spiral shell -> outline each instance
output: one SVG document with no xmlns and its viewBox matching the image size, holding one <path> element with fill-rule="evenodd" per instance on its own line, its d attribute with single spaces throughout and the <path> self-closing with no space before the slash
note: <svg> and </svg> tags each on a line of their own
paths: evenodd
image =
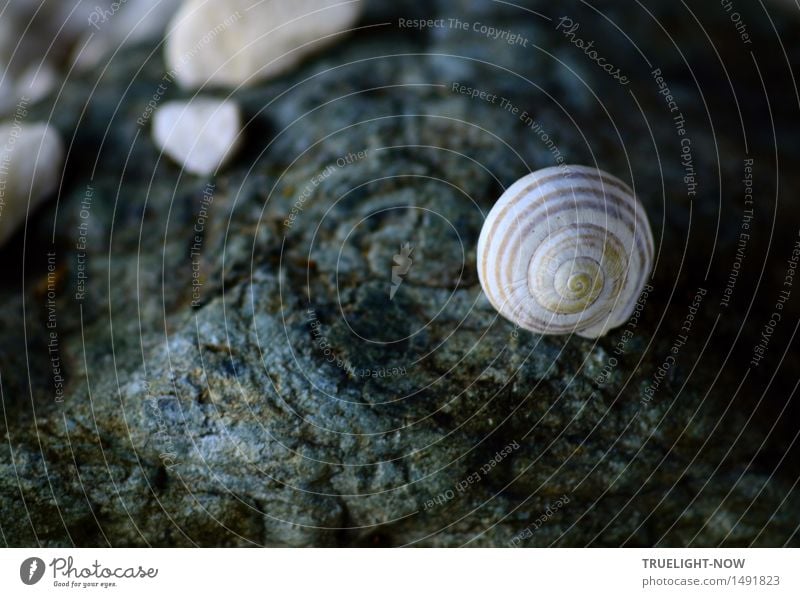
<svg viewBox="0 0 800 597">
<path fill-rule="evenodd" d="M 653 236 L 643 207 L 627 184 L 606 172 L 583 166 L 559 166 L 536 171 L 515 182 L 501 197 L 490 212 L 481 231 L 477 252 L 479 278 L 485 294 L 501 315 L 523 328 L 541 334 L 576 334 L 588 338 L 600 337 L 629 319 L 651 271 L 654 251 Z"/>
</svg>

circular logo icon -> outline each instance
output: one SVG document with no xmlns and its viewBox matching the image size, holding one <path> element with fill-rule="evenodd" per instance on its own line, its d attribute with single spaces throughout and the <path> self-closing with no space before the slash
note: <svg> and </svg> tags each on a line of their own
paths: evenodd
<svg viewBox="0 0 800 597">
<path fill-rule="evenodd" d="M 32 557 L 24 560 L 20 567 L 20 577 L 23 583 L 27 585 L 33 585 L 40 581 L 44 574 L 45 570 L 45 564 L 43 560 L 37 557 Z"/>
</svg>

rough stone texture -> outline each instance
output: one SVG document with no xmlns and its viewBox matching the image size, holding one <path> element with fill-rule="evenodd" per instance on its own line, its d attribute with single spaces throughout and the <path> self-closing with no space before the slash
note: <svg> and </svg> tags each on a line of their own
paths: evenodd
<svg viewBox="0 0 800 597">
<path fill-rule="evenodd" d="M 798 162 L 798 104 L 774 27 L 757 7 L 739 6 L 755 42 L 744 47 L 727 15 L 717 5 L 693 6 L 697 21 L 678 3 L 644 2 L 649 14 L 622 3 L 525 3 L 554 22 L 505 3 L 441 0 L 435 4 L 375 2 L 367 7 L 364 25 L 438 13 L 517 32 L 530 41 L 528 49 L 459 29 L 399 30 L 394 26 L 365 29 L 281 79 L 233 94 L 245 112 L 247 143 L 211 187 L 162 159 L 138 121 L 164 77 L 160 54 L 144 46 L 120 52 L 103 78 L 69 80 L 51 118 L 71 147 L 60 202 L 38 212 L 24 249 L 20 235 L 2 251 L 8 281 L 0 289 L 0 368 L 6 445 L 0 453 L 0 536 L 6 545 L 281 545 L 493 545 L 628 546 L 798 545 L 797 354 L 786 350 L 800 312 L 796 295 L 786 304 L 784 323 L 771 339 L 768 359 L 741 378 L 777 296 L 797 233 L 792 202 L 774 197 L 798 186 L 798 173 L 782 166 Z M 633 183 L 651 217 L 660 253 L 645 310 L 607 382 L 597 383 L 623 336 L 622 329 L 598 341 L 531 335 L 499 319 L 480 292 L 473 260 L 482 218 L 505 187 L 526 172 L 555 162 L 542 137 L 499 106 L 450 91 L 454 81 L 504 96 L 532 115 L 570 163 L 593 163 Z M 729 309 L 718 307 L 737 248 L 742 213 L 743 121 L 755 165 L 756 225 Z M 660 66 L 686 118 L 698 180 L 697 197 L 688 200 L 678 136 L 649 71 Z M 652 402 L 642 406 L 644 391 L 669 353 L 699 286 L 709 289 L 689 338 Z M 581 23 L 580 33 L 632 79 L 620 86 L 554 28 L 564 14 Z M 393 256 L 406 241 L 414 244 L 413 266 L 392 301 L 388 298 Z M 774 23 L 793 64 L 800 56 L 791 21 Z M 193 246 L 201 223 L 200 292 L 192 296 Z M 63 402 L 56 402 L 51 361 L 58 354 L 66 381 Z M 49 289 L 57 294 L 55 330 L 47 329 Z M 188 97 L 168 81 L 162 101 Z M 614 25 L 628 33 L 653 66 L 649 67 Z M 47 278 L 47 251 L 56 252 L 57 271 Z M 86 297 L 76 298 L 81 271 L 86 275 Z M 58 352 L 47 353 L 51 331 L 58 335 Z M 50 118 L 52 106 L 41 104 L 35 118 Z M 76 246 L 85 222 L 86 256 Z"/>
</svg>

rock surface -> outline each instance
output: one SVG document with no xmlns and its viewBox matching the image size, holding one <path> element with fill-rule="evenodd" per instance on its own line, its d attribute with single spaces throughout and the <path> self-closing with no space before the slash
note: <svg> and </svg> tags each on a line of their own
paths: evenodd
<svg viewBox="0 0 800 597">
<path fill-rule="evenodd" d="M 7 545 L 250 545 L 799 546 L 797 352 L 788 350 L 800 311 L 800 293 L 787 302 L 762 364 L 752 367 L 753 346 L 774 307 L 797 236 L 795 195 L 800 121 L 788 62 L 800 59 L 800 47 L 788 21 L 774 21 L 789 59 L 757 2 L 739 7 L 757 48 L 758 69 L 727 14 L 715 3 L 694 3 L 691 16 L 681 3 L 645 2 L 650 14 L 619 2 L 502 4 L 497 2 L 368 2 L 361 30 L 293 72 L 235 93 L 247 124 L 246 142 L 228 168 L 213 180 L 178 175 L 137 120 L 149 123 L 153 103 L 188 99 L 169 79 L 154 47 L 121 51 L 106 73 L 69 82 L 52 113 L 53 123 L 72 142 L 64 191 L 29 227 L 26 252 L 18 241 L 6 245 L 10 283 L 0 286 L 0 384 L 6 440 L 0 454 L 0 538 Z M 533 169 L 558 163 L 558 157 L 608 170 L 633 185 L 654 226 L 657 251 L 652 287 L 634 324 L 596 341 L 531 335 L 500 319 L 479 290 L 474 253 L 483 218 L 507 185 Z M 720 305 L 739 246 L 745 205 L 744 159 L 754 160 L 754 225 L 729 306 Z M 686 122 L 697 186 L 690 197 L 679 132 L 651 71 L 660 68 Z M 565 14 L 581 25 L 578 33 L 631 80 L 627 87 L 609 75 L 556 26 Z M 398 20 L 438 17 L 467 22 L 468 27 L 400 28 Z M 394 258 L 405 244 L 413 245 L 412 264 L 391 295 Z M 676 345 L 679 357 L 664 375 L 660 371 Z M 692 309 L 691 333 L 678 343 Z M 47 120 L 50 105 L 32 115 Z"/>
</svg>

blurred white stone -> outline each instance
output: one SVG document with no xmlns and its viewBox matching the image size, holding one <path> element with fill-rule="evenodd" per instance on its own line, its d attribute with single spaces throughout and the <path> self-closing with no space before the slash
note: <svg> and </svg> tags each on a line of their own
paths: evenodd
<svg viewBox="0 0 800 597">
<path fill-rule="evenodd" d="M 0 62 L 4 62 L 12 67 L 12 72 L 18 74 L 28 69 L 32 63 L 43 61 L 53 63 L 62 62 L 79 36 L 89 29 L 89 14 L 112 3 L 108 0 L 6 0 L 1 20 L 4 26 L 0 28 L 3 34 L 0 38 Z"/>
<path fill-rule="evenodd" d="M 89 18 L 93 11 L 100 10 L 111 5 L 111 0 L 5 0 L 0 7 L 0 75 L 4 79 L 0 83 L 0 114 L 8 114 L 23 97 L 34 102 L 43 97 L 59 84 L 64 74 L 61 70 L 65 56 L 69 55 L 78 37 L 86 33 L 89 28 Z"/>
<path fill-rule="evenodd" d="M 153 119 L 152 135 L 157 146 L 189 172 L 200 175 L 208 175 L 214 173 L 235 151 L 240 139 L 241 123 L 240 111 L 237 105 L 229 100 L 222 101 L 211 99 L 196 98 L 188 102 L 176 101 L 166 103 L 156 110 Z"/>
<path fill-rule="evenodd" d="M 126 45 L 146 41 L 153 41 L 162 37 L 170 20 L 178 9 L 182 0 L 127 0 L 116 12 L 100 9 L 89 15 L 90 26 L 82 39 L 77 43 L 72 61 L 76 68 L 83 71 L 95 68 L 105 59 L 109 59 L 115 51 Z"/>
<path fill-rule="evenodd" d="M 47 63 L 40 65 L 33 64 L 19 76 L 17 80 L 16 90 L 18 97 L 25 97 L 34 102 L 44 98 L 47 95 L 59 84 L 60 75 L 56 71 L 54 67 Z"/>
<path fill-rule="evenodd" d="M 353 28 L 360 14 L 363 2 L 359 0 L 233 0 L 221 1 L 185 0 L 168 28 L 165 53 L 167 66 L 182 86 L 197 87 L 207 83 L 234 87 L 243 84 L 250 84 L 282 73 L 297 65 L 302 59 L 337 39 L 336 34 Z"/>
<path fill-rule="evenodd" d="M 33 211 L 50 195 L 57 189 L 63 167 L 64 149 L 59 134 L 55 129 L 44 123 L 31 123 L 6 122 L 0 125 L 0 245 L 4 244 Z"/>
</svg>

